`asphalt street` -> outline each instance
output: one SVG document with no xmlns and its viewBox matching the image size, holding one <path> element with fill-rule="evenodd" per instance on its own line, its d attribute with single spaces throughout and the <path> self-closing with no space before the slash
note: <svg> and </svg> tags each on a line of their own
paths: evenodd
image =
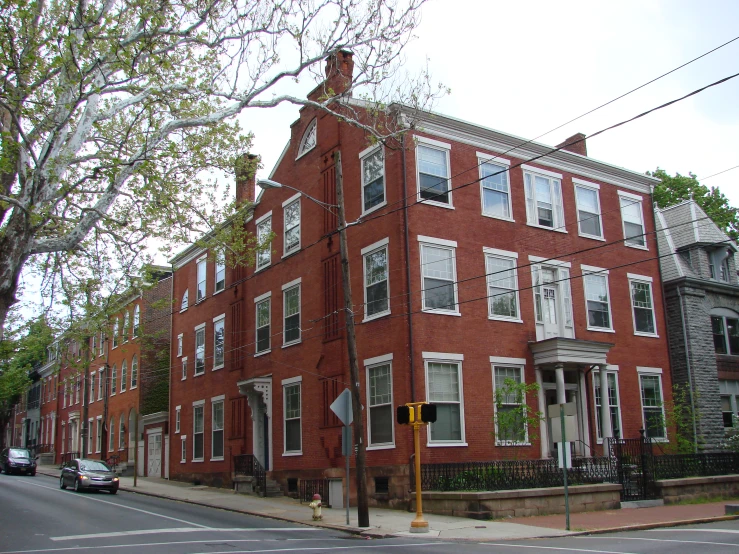
<svg viewBox="0 0 739 554">
<path fill-rule="evenodd" d="M 58 480 L 44 476 L 9 476 L 2 474 L 0 478 L 0 554 L 42 552 L 56 553 L 77 552 L 191 554 L 226 554 L 267 552 L 320 554 L 345 552 L 434 554 L 439 553 L 470 554 L 538 554 L 562 552 L 606 554 L 695 554 L 739 553 L 739 521 L 603 535 L 579 536 L 496 543 L 466 542 L 455 543 L 422 537 L 401 537 L 370 540 L 339 531 L 316 528 L 125 492 L 112 495 L 102 492 L 80 493 L 59 490 Z"/>
</svg>

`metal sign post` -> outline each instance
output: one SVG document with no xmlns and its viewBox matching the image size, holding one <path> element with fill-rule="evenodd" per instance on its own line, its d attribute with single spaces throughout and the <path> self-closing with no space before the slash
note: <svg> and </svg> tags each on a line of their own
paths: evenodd
<svg viewBox="0 0 739 554">
<path fill-rule="evenodd" d="M 561 423 L 562 441 L 560 444 L 563 449 L 563 457 L 564 463 L 562 464 L 565 502 L 566 524 L 566 530 L 570 531 L 570 515 L 569 506 L 568 489 L 567 458 L 564 448 L 568 448 L 568 444 L 566 440 L 565 409 L 565 404 L 560 404 L 560 417 Z"/>
<path fill-rule="evenodd" d="M 342 429 L 342 452 L 346 459 L 346 524 L 350 525 L 350 513 L 349 509 L 350 495 L 350 458 L 352 450 L 351 445 L 351 425 L 353 421 L 353 416 L 351 392 L 347 387 L 336 399 L 330 406 L 330 408 L 344 425 Z"/>
</svg>

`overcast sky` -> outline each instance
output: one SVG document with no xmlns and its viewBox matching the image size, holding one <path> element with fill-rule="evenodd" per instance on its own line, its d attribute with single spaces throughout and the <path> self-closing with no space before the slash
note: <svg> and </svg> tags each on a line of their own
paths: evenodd
<svg viewBox="0 0 739 554">
<path fill-rule="evenodd" d="M 595 1 L 523 1 L 506 3 L 465 0 L 432 0 L 423 7 L 422 22 L 407 52 L 406 69 L 417 73 L 427 62 L 434 77 L 452 89 L 434 108 L 437 112 L 526 138 L 539 135 L 694 58 L 739 35 L 739 4 L 736 0 L 599 2 Z M 671 174 L 691 172 L 706 177 L 739 164 L 739 77 L 587 142 L 589 156 L 642 173 L 660 166 Z M 739 71 L 739 40 L 615 103 L 538 140 L 553 145 L 578 132 L 590 134 Z M 267 177 L 289 137 L 289 125 L 299 114 L 294 106 L 284 106 L 276 110 L 249 112 L 242 122 L 255 133 L 254 152 L 262 156 L 264 167 L 258 177 Z M 717 186 L 739 207 L 739 168 L 708 180 L 704 184 Z M 307 93 L 312 83 L 304 81 Z"/>
</svg>

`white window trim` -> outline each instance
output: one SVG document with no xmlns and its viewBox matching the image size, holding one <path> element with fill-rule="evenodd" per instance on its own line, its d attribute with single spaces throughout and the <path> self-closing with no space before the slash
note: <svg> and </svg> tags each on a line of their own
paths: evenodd
<svg viewBox="0 0 739 554">
<path fill-rule="evenodd" d="M 258 240 L 259 225 L 265 221 L 265 220 L 270 219 L 270 233 L 274 232 L 273 231 L 273 227 L 271 219 L 272 215 L 272 210 L 264 214 L 258 218 L 255 222 L 255 233 Z M 255 273 L 266 269 L 271 266 L 272 256 L 271 243 L 269 249 L 265 251 L 269 254 L 269 260 L 261 266 L 259 264 L 259 253 L 257 253 L 257 257 L 255 261 Z"/>
<path fill-rule="evenodd" d="M 293 280 L 289 282 L 282 285 L 282 291 L 286 290 L 302 283 L 302 277 Z"/>
<path fill-rule="evenodd" d="M 188 357 L 184 356 L 186 357 L 182 357 L 181 360 L 182 365 L 180 369 L 182 370 L 182 366 L 183 367 L 187 368 Z M 185 376 L 184 376 L 180 379 L 183 381 L 187 379 L 186 374 L 185 372 Z"/>
<path fill-rule="evenodd" d="M 489 296 L 489 287 L 487 271 L 487 256 L 502 258 L 507 258 L 513 261 L 513 266 L 511 269 L 513 272 L 516 285 L 513 291 L 515 293 L 517 312 L 517 317 L 509 317 L 491 314 L 490 298 L 487 298 L 488 316 L 488 320 L 518 323 L 524 323 L 521 314 L 521 310 L 518 279 L 518 253 L 514 252 L 510 252 L 493 248 L 483 247 L 486 276 L 485 282 L 486 290 L 486 296 Z"/>
<path fill-rule="evenodd" d="M 181 443 L 180 453 L 181 455 L 180 463 L 186 463 L 187 461 L 186 457 L 187 451 L 186 443 L 187 439 L 187 435 L 180 435 Z M 183 453 L 185 454 L 183 458 Z M 184 444 L 184 449 L 183 447 Z"/>
<path fill-rule="evenodd" d="M 575 209 L 577 222 L 578 234 L 581 237 L 595 240 L 606 241 L 605 236 L 605 231 L 603 223 L 602 208 L 600 198 L 600 186 L 594 183 L 590 183 L 574 178 L 572 178 L 575 198 Z M 578 188 L 590 189 L 596 193 L 598 221 L 600 222 L 601 235 L 594 235 L 581 231 L 578 202 Z"/>
<path fill-rule="evenodd" d="M 270 290 L 269 292 L 265 293 L 254 299 L 255 307 L 255 329 L 254 327 L 255 335 L 255 342 L 254 340 L 255 352 L 252 357 L 258 357 L 270 353 L 272 349 L 272 322 L 271 313 L 272 313 L 271 298 L 272 294 Z M 259 342 L 258 337 L 259 326 L 258 319 L 259 316 L 258 311 L 258 304 L 267 300 L 271 301 L 270 302 L 268 313 L 269 315 L 269 321 L 268 325 L 270 333 L 270 337 L 269 348 L 262 351 L 257 350 Z"/>
<path fill-rule="evenodd" d="M 418 236 L 419 246 L 420 274 L 422 286 L 422 312 L 431 314 L 446 315 L 461 317 L 461 311 L 459 305 L 458 284 L 458 280 L 456 260 L 456 248 L 457 242 L 448 240 L 431 238 L 433 237 Z M 424 273 L 424 265 L 423 246 L 428 245 L 434 247 L 440 247 L 448 249 L 452 251 L 452 259 L 453 277 L 452 282 L 454 289 L 454 309 L 425 308 L 425 287 L 423 287 Z"/>
<path fill-rule="evenodd" d="M 254 222 L 255 226 L 259 224 L 268 218 L 272 217 L 272 209 L 261 216 L 257 218 Z"/>
<path fill-rule="evenodd" d="M 281 382 L 281 385 L 284 386 L 302 382 L 302 376 L 297 376 L 295 377 L 283 379 Z"/>
<path fill-rule="evenodd" d="M 554 198 L 552 198 L 552 209 L 553 227 L 544 226 L 537 223 L 532 223 L 528 220 L 530 219 L 528 200 L 526 197 L 525 174 L 524 177 L 524 196 L 526 211 L 526 225 L 532 227 L 550 231 L 558 232 L 568 234 L 565 220 L 559 221 L 557 207 L 554 202 Z M 560 192 L 560 199 L 562 203 L 562 213 L 564 219 L 564 192 L 562 188 L 562 182 L 563 178 L 561 174 L 531 166 L 523 163 L 520 167 L 524 170 L 524 173 L 537 174 L 549 178 L 554 178 L 559 180 Z M 532 193 L 534 196 L 534 201 L 536 204 L 536 190 L 532 179 Z"/>
<path fill-rule="evenodd" d="M 498 436 L 497 419 L 497 408 L 495 380 L 495 370 L 496 366 L 505 367 L 513 367 L 519 369 L 520 372 L 521 382 L 525 384 L 525 359 L 518 359 L 521 363 L 493 361 L 493 357 L 491 355 L 491 369 L 493 392 L 493 401 L 494 415 L 495 445 L 502 447 L 522 447 L 531 446 L 528 431 L 528 426 L 524 421 L 524 426 L 525 436 L 524 441 L 504 440 L 499 440 Z M 524 393 L 521 404 L 522 413 L 526 404 L 526 396 Z M 515 358 L 497 358 L 500 360 L 515 360 Z"/>
<path fill-rule="evenodd" d="M 297 193 L 282 203 L 283 213 L 283 252 L 282 259 L 292 255 L 301 250 L 302 246 L 302 205 L 301 200 L 302 193 Z M 298 243 L 296 247 L 288 251 L 286 242 L 287 238 L 286 218 L 284 216 L 284 209 L 294 202 L 298 202 L 299 208 L 298 237 Z"/>
<path fill-rule="evenodd" d="M 610 333 L 615 333 L 615 329 L 610 291 L 609 276 L 609 269 L 600 268 L 581 264 L 581 270 L 582 274 L 585 315 L 586 327 L 588 331 Z M 586 275 L 591 275 L 602 276 L 605 280 L 610 328 L 591 327 L 589 320 L 589 316 L 587 292 L 587 284 L 585 279 Z"/>
<path fill-rule="evenodd" d="M 369 214 L 387 205 L 387 186 L 385 162 L 386 156 L 382 144 L 378 144 L 369 147 L 359 153 L 361 177 L 360 190 L 360 198 L 361 208 L 360 212 L 362 216 Z M 383 181 L 384 200 L 380 203 L 366 210 L 364 206 L 364 188 L 365 188 L 363 167 L 364 159 L 374 154 L 379 150 L 383 151 L 382 177 Z"/>
<path fill-rule="evenodd" d="M 458 365 L 460 405 L 460 419 L 461 439 L 459 442 L 453 441 L 435 442 L 431 440 L 431 433 L 429 428 L 426 434 L 427 439 L 426 446 L 431 448 L 440 447 L 467 447 L 465 425 L 464 395 L 463 392 L 463 354 L 448 354 L 429 352 L 422 352 L 422 356 L 424 360 L 425 386 L 426 394 L 426 401 L 430 402 L 429 398 L 428 375 L 428 362 L 450 363 L 455 363 Z"/>
<path fill-rule="evenodd" d="M 663 426 L 664 438 L 651 438 L 652 442 L 665 443 L 669 441 L 668 431 L 665 418 L 665 408 L 664 389 L 662 377 L 662 368 L 642 367 L 637 366 L 637 372 L 639 379 L 639 394 L 641 410 L 642 429 L 646 429 L 646 422 L 644 418 L 644 408 L 642 394 L 642 390 L 641 375 L 657 375 L 659 380 L 660 394 L 662 401 L 661 406 Z"/>
<path fill-rule="evenodd" d="M 495 248 L 483 247 L 482 249 L 484 254 L 489 254 L 503 257 L 507 257 L 511 258 L 518 259 L 518 253 L 516 252 L 508 251 Z"/>
<path fill-rule="evenodd" d="M 193 441 L 192 446 L 192 462 L 204 462 L 204 451 L 205 443 L 204 445 L 205 425 L 205 415 L 204 410 L 205 400 L 203 399 L 201 400 L 195 401 L 191 404 L 193 408 L 192 413 Z M 203 457 L 199 458 L 195 458 L 195 441 L 194 439 L 196 434 L 195 429 L 195 407 L 203 407 L 203 429 L 201 433 L 200 433 L 203 437 Z"/>
<path fill-rule="evenodd" d="M 563 179 L 563 175 L 555 172 L 530 165 L 526 164 L 521 164 L 522 170 L 534 173 L 538 173 L 545 176 L 559 179 L 561 182 Z"/>
<path fill-rule="evenodd" d="M 627 274 L 628 290 L 631 308 L 632 322 L 634 334 L 636 336 L 655 338 L 659 338 L 659 334 L 657 324 L 656 306 L 654 300 L 654 285 L 651 277 L 643 277 L 633 274 Z M 633 281 L 640 282 L 645 282 L 649 284 L 651 307 L 655 333 L 649 333 L 637 331 L 636 327 L 636 323 L 632 285 Z"/>
<path fill-rule="evenodd" d="M 555 266 L 568 268 L 572 268 L 572 263 L 565 261 L 556 259 L 552 259 L 533 255 L 529 255 L 528 258 L 531 263 L 541 264 L 551 266 Z"/>
<path fill-rule="evenodd" d="M 630 273 L 627 273 L 627 278 L 630 280 L 636 280 L 643 281 L 651 283 L 653 282 L 653 277 L 649 276 L 642 275 Z"/>
<path fill-rule="evenodd" d="M 619 197 L 619 210 L 621 218 L 623 241 L 624 246 L 641 250 L 649 250 L 647 238 L 646 222 L 645 220 L 643 206 L 644 198 L 641 196 L 620 190 L 618 190 L 617 193 Z M 625 227 L 625 222 L 620 202 L 622 198 L 625 199 L 638 202 L 639 208 L 641 215 L 641 223 L 643 232 L 644 246 L 633 244 L 627 244 L 627 242 Z"/>
<path fill-rule="evenodd" d="M 504 221 L 515 222 L 512 203 L 512 191 L 510 175 L 510 160 L 500 158 L 479 152 L 477 152 L 478 168 L 478 176 L 480 180 L 480 190 L 481 216 Z M 484 190 L 482 168 L 484 164 L 497 165 L 506 168 L 508 188 L 508 203 L 509 217 L 494 215 L 485 213 L 484 204 Z"/>
<path fill-rule="evenodd" d="M 213 296 L 222 292 L 226 289 L 226 267 L 225 252 L 226 251 L 222 250 L 216 254 L 216 257 L 214 261 L 214 289 Z M 224 277 L 223 280 L 223 285 L 221 289 L 216 288 L 218 285 L 218 273 L 219 265 L 223 266 Z M 218 259 L 219 254 L 223 256 L 222 264 L 219 264 Z"/>
<path fill-rule="evenodd" d="M 620 393 L 619 372 L 618 374 L 619 366 L 617 365 L 606 365 L 606 374 L 611 373 L 615 375 L 616 391 L 618 405 L 619 421 L 619 428 L 623 433 L 622 412 L 622 406 L 620 397 Z M 600 408 L 595 405 L 595 391 L 596 385 L 600 382 L 596 382 L 595 375 L 601 370 L 594 370 L 592 382 L 593 386 L 593 401 L 595 410 L 600 410 Z M 603 444 L 603 438 L 597 438 L 598 433 L 598 429 L 596 424 L 595 433 L 597 444 Z M 601 394 L 601 402 L 603 398 Z M 641 396 L 641 389 L 640 391 L 640 398 Z"/>
<path fill-rule="evenodd" d="M 389 236 L 383 239 L 361 249 L 363 265 L 362 269 L 363 275 L 364 314 L 367 313 L 368 300 L 367 295 L 367 287 L 366 256 L 382 249 L 386 249 L 387 275 L 386 279 L 387 283 L 387 294 L 388 306 L 386 310 L 371 315 L 367 315 L 363 318 L 362 323 L 368 322 L 391 314 L 390 301 L 390 294 L 389 247 Z"/>
<path fill-rule="evenodd" d="M 256 304 L 268 298 L 271 298 L 272 294 L 272 290 L 254 298 L 254 303 Z"/>
<path fill-rule="evenodd" d="M 526 358 L 501 357 L 495 356 L 490 356 L 489 360 L 492 365 L 523 366 L 527 365 L 526 364 Z"/>
<path fill-rule="evenodd" d="M 194 331 L 195 336 L 194 345 L 194 364 L 193 377 L 201 376 L 205 374 L 205 364 L 206 360 L 205 351 L 205 346 L 207 339 L 205 331 L 206 329 L 206 323 L 203 323 L 195 326 Z M 203 343 L 203 371 L 199 373 L 197 371 L 197 333 L 202 329 L 204 338 Z"/>
<path fill-rule="evenodd" d="M 317 118 L 314 118 L 306 127 L 301 137 L 300 141 L 298 145 L 298 154 L 296 158 L 296 161 L 315 149 L 318 144 L 317 135 Z M 312 128 L 316 127 L 316 140 L 314 145 L 307 149 L 304 149 L 304 142 Z"/>
<path fill-rule="evenodd" d="M 220 395 L 215 397 L 211 398 L 211 454 L 210 461 L 224 461 L 225 459 L 226 442 L 225 429 L 225 395 Z M 213 434 L 216 431 L 213 427 L 213 413 L 214 405 L 219 402 L 222 403 L 223 415 L 223 426 L 220 430 L 223 435 L 223 444 L 224 456 L 213 456 L 213 449 L 214 445 Z"/>
<path fill-rule="evenodd" d="M 130 374 L 131 382 L 133 382 L 134 371 L 133 370 L 134 364 L 134 360 L 136 360 L 136 383 L 135 385 L 131 383 L 129 390 L 134 390 L 138 388 L 139 376 L 138 372 L 139 368 L 138 358 L 136 354 L 134 354 L 131 359 L 131 369 Z"/>
<path fill-rule="evenodd" d="M 225 312 L 213 318 L 213 344 L 214 348 L 213 353 L 213 364 L 212 371 L 215 371 L 224 367 L 225 363 Z M 216 324 L 222 321 L 224 325 L 223 345 L 224 355 L 224 359 L 222 363 L 218 365 L 215 365 L 215 334 Z"/>
<path fill-rule="evenodd" d="M 367 417 L 367 441 L 366 450 L 382 450 L 393 449 L 396 447 L 395 440 L 395 418 L 391 416 L 391 427 L 392 439 L 390 443 L 379 443 L 376 445 L 371 444 L 371 422 L 370 411 L 372 407 L 370 400 L 370 369 L 377 366 L 390 365 L 390 405 L 392 414 L 394 403 L 393 370 L 392 365 L 393 353 L 372 358 L 364 361 L 365 369 L 366 392 L 365 396 Z"/>
<path fill-rule="evenodd" d="M 207 299 L 207 274 L 208 270 L 207 263 L 207 255 L 203 255 L 196 260 L 196 304 L 200 303 Z M 202 282 L 204 283 L 203 291 L 204 289 L 203 298 L 197 299 L 199 287 L 200 281 L 197 279 L 201 262 L 204 266 L 204 278 Z"/>
<path fill-rule="evenodd" d="M 451 171 L 450 154 L 451 146 L 450 144 L 419 136 L 413 136 L 416 142 L 415 155 L 416 180 L 417 184 L 417 202 L 425 204 L 454 210 L 452 185 L 451 178 Z M 447 203 L 431 200 L 423 199 L 421 195 L 420 170 L 419 156 L 418 151 L 418 146 L 422 146 L 442 151 L 444 152 L 446 157 L 448 193 L 449 202 Z"/>
<path fill-rule="evenodd" d="M 636 369 L 637 373 L 644 373 L 657 374 L 662 375 L 663 373 L 663 369 L 661 368 L 651 367 L 637 366 Z"/>
<path fill-rule="evenodd" d="M 386 237 L 361 249 L 360 254 L 364 256 L 364 255 L 372 252 L 380 248 L 389 244 L 389 237 Z"/>
<path fill-rule="evenodd" d="M 185 334 L 181 333 L 177 336 L 178 343 L 177 344 L 177 357 L 182 357 L 183 351 L 183 345 L 184 335 Z"/>
<path fill-rule="evenodd" d="M 303 418 L 302 413 L 303 409 L 302 388 L 302 376 L 282 380 L 282 393 L 283 415 L 283 457 L 300 456 L 303 454 L 302 448 L 303 440 L 303 434 L 302 430 Z M 295 385 L 299 385 L 300 389 L 300 417 L 300 449 L 297 451 L 286 451 L 287 417 L 286 387 Z"/>
<path fill-rule="evenodd" d="M 431 245 L 448 247 L 457 248 L 457 241 L 450 240 L 432 237 L 419 235 L 418 234 L 417 239 L 419 243 L 426 243 Z"/>
<path fill-rule="evenodd" d="M 179 434 L 181 430 L 181 407 L 179 404 L 175 409 L 175 433 Z"/>
<path fill-rule="evenodd" d="M 283 331 L 282 335 L 283 339 L 282 349 L 288 347 L 301 343 L 303 338 L 302 327 L 302 291 L 301 278 L 298 278 L 282 286 L 283 296 L 283 315 L 282 319 L 283 327 Z M 298 313 L 297 313 L 300 322 L 298 328 L 300 331 L 300 338 L 286 343 L 285 323 L 286 319 L 285 308 L 286 308 L 285 293 L 294 288 L 298 288 Z M 270 319 L 270 325 L 271 323 L 271 317 Z M 302 409 L 302 403 L 301 405 L 301 411 Z"/>
</svg>

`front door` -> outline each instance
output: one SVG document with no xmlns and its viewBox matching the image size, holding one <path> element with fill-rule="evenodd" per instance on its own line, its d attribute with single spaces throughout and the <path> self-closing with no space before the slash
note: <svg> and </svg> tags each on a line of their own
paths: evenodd
<svg viewBox="0 0 739 554">
<path fill-rule="evenodd" d="M 152 477 L 152 476 L 161 477 L 161 464 L 162 442 L 162 433 L 153 433 L 148 436 L 148 453 L 147 476 Z"/>
<path fill-rule="evenodd" d="M 544 325 L 544 339 L 560 336 L 560 329 L 558 307 L 559 303 L 558 292 L 556 281 L 557 274 L 555 270 L 547 268 L 542 269 L 542 278 L 543 282 L 542 291 L 542 313 Z"/>
</svg>

